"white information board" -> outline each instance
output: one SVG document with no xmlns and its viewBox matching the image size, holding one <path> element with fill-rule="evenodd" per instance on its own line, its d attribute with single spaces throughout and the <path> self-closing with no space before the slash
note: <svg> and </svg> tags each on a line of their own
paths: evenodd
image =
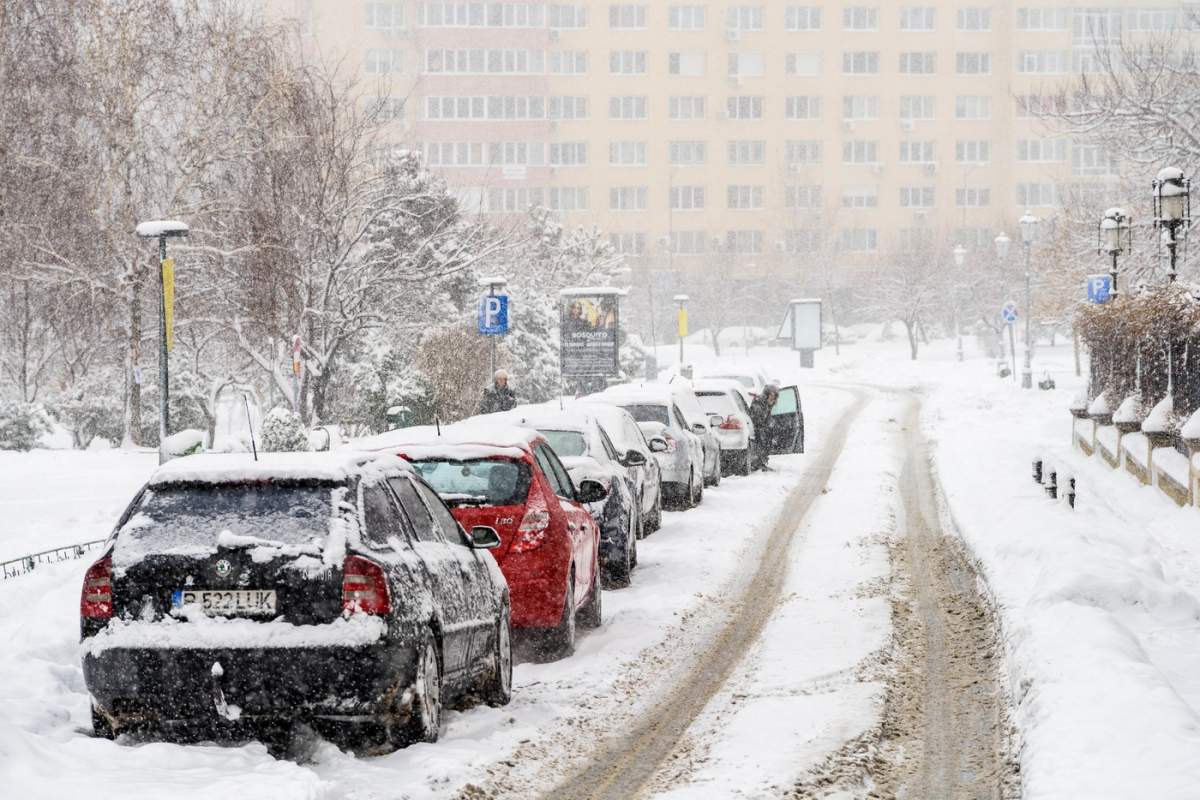
<svg viewBox="0 0 1200 800">
<path fill-rule="evenodd" d="M 790 301 L 777 338 L 790 341 L 792 349 L 801 351 L 822 349 L 822 301 L 818 299 L 799 299 Z"/>
</svg>

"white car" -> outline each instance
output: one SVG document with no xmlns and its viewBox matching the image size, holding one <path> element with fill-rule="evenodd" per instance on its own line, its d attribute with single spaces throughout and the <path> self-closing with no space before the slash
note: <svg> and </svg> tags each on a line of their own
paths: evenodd
<svg viewBox="0 0 1200 800">
<path fill-rule="evenodd" d="M 749 405 L 740 383 L 726 379 L 702 379 L 694 382 L 694 391 L 702 407 L 710 416 L 710 425 L 720 444 L 721 469 L 723 474 L 749 475 L 753 465 L 752 445 L 754 434 Z"/>
<path fill-rule="evenodd" d="M 766 374 L 756 369 L 750 368 L 722 370 L 718 368 L 713 372 L 702 375 L 698 380 L 706 381 L 716 379 L 735 381 L 754 397 L 762 391 L 763 387 L 772 381 Z"/>
<path fill-rule="evenodd" d="M 649 535 L 661 528 L 662 516 L 662 471 L 650 443 L 634 418 L 624 409 L 614 404 L 580 401 L 567 406 L 583 408 L 594 414 L 618 450 L 634 481 L 641 511 L 640 520 L 639 539 Z M 646 461 L 642 464 L 632 464 L 631 459 L 634 452 L 641 454 Z M 665 440 L 657 440 L 654 445 L 660 449 L 666 448 Z"/>
</svg>

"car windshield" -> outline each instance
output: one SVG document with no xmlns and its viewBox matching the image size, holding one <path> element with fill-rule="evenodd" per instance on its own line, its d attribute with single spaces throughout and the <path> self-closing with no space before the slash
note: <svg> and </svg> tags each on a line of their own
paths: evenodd
<svg viewBox="0 0 1200 800">
<path fill-rule="evenodd" d="M 701 406 L 706 413 L 727 416 L 736 412 L 737 408 L 731 396 L 724 392 L 707 392 L 701 391 L 696 393 Z"/>
<path fill-rule="evenodd" d="M 123 561 L 132 561 L 143 555 L 214 552 L 219 536 L 226 532 L 236 537 L 251 537 L 264 543 L 288 546 L 314 545 L 319 549 L 329 537 L 335 484 L 330 483 L 264 483 L 260 484 L 186 484 L 157 486 L 147 490 L 118 537 L 117 546 Z"/>
<path fill-rule="evenodd" d="M 655 422 L 670 426 L 668 410 L 667 405 L 652 404 L 635 404 L 622 406 L 626 411 L 630 413 L 637 422 Z"/>
<path fill-rule="evenodd" d="M 560 458 L 587 455 L 586 439 L 583 434 L 577 431 L 551 430 L 538 429 L 551 447 Z"/>
<path fill-rule="evenodd" d="M 524 503 L 530 486 L 530 471 L 527 464 L 504 458 L 456 460 L 433 459 L 416 461 L 412 463 L 434 490 L 450 505 L 492 505 L 496 506 L 519 505 Z"/>
</svg>

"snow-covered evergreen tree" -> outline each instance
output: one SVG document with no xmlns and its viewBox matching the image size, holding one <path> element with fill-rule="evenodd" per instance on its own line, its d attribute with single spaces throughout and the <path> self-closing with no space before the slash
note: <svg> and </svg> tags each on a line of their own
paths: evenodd
<svg viewBox="0 0 1200 800">
<path fill-rule="evenodd" d="M 304 451 L 309 449 L 307 430 L 299 414 L 284 406 L 277 406 L 269 411 L 263 421 L 261 437 L 261 449 L 266 452 L 289 452 Z"/>
</svg>

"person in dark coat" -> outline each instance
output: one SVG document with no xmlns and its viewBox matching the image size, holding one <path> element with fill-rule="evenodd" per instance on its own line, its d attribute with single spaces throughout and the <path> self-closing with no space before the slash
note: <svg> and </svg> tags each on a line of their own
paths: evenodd
<svg viewBox="0 0 1200 800">
<path fill-rule="evenodd" d="M 494 413 L 509 410 L 518 405 L 515 394 L 508 384 L 508 375 L 505 370 L 501 369 L 495 372 L 493 386 L 484 390 L 480 408 L 480 414 Z"/>
<path fill-rule="evenodd" d="M 755 398 L 750 407 L 750 415 L 755 429 L 754 450 L 754 469 L 770 471 L 768 464 L 770 445 L 770 437 L 769 433 L 772 410 L 779 396 L 779 388 L 774 384 L 767 384 L 759 395 Z"/>
</svg>

